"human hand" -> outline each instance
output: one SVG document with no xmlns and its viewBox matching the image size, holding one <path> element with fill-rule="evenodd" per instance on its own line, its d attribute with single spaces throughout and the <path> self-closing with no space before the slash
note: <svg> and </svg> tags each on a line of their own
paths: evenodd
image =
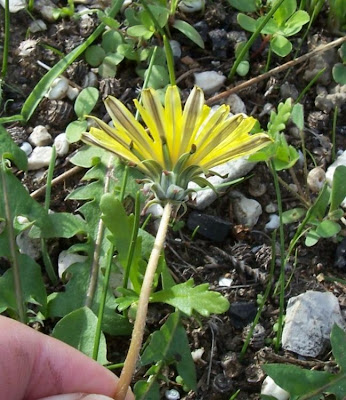
<svg viewBox="0 0 346 400">
<path fill-rule="evenodd" d="M 71 400 L 111 400 L 116 392 L 118 378 L 112 373 L 80 352 L 64 343 L 35 331 L 25 325 L 8 318 L 0 316 L 0 400 L 49 400 Z M 134 400 L 132 393 L 128 393 L 125 400 Z"/>
</svg>

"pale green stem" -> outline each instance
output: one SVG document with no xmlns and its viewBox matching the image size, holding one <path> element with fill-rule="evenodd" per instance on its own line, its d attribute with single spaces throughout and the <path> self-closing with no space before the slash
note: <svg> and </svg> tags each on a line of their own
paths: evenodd
<svg viewBox="0 0 346 400">
<path fill-rule="evenodd" d="M 125 362 L 117 387 L 117 391 L 114 398 L 116 400 L 124 400 L 131 382 L 136 366 L 142 344 L 146 321 L 148 306 L 152 285 L 159 260 L 165 240 L 167 232 L 170 217 L 172 210 L 172 205 L 169 201 L 164 208 L 162 217 L 151 254 L 148 263 L 143 282 L 139 298 L 137 313 L 129 349 Z"/>
</svg>

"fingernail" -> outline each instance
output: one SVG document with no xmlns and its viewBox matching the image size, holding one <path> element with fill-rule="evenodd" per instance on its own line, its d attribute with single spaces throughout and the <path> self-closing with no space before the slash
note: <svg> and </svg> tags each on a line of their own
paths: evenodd
<svg viewBox="0 0 346 400">
<path fill-rule="evenodd" d="M 102 395 L 98 394 L 94 394 L 76 393 L 73 393 L 69 394 L 64 394 L 47 397 L 39 399 L 37 400 L 113 400 L 113 399 L 107 396 Z"/>
</svg>

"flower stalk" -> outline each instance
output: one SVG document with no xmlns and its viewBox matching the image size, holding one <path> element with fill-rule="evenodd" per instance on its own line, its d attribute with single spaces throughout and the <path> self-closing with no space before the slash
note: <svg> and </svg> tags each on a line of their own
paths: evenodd
<svg viewBox="0 0 346 400">
<path fill-rule="evenodd" d="M 146 322 L 147 310 L 153 282 L 159 259 L 162 251 L 166 236 L 170 217 L 172 210 L 172 206 L 171 202 L 167 202 L 164 208 L 163 213 L 150 257 L 148 263 L 141 290 L 139 299 L 137 312 L 128 353 L 120 377 L 114 399 L 117 400 L 124 400 L 130 385 L 136 366 L 142 344 Z"/>
</svg>

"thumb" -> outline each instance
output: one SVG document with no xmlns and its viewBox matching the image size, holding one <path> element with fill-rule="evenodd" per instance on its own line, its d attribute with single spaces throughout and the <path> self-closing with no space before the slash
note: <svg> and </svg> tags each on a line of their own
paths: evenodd
<svg viewBox="0 0 346 400">
<path fill-rule="evenodd" d="M 113 400 L 113 399 L 107 396 L 98 394 L 94 394 L 76 393 L 72 393 L 68 394 L 63 394 L 46 397 L 37 400 Z"/>
</svg>

